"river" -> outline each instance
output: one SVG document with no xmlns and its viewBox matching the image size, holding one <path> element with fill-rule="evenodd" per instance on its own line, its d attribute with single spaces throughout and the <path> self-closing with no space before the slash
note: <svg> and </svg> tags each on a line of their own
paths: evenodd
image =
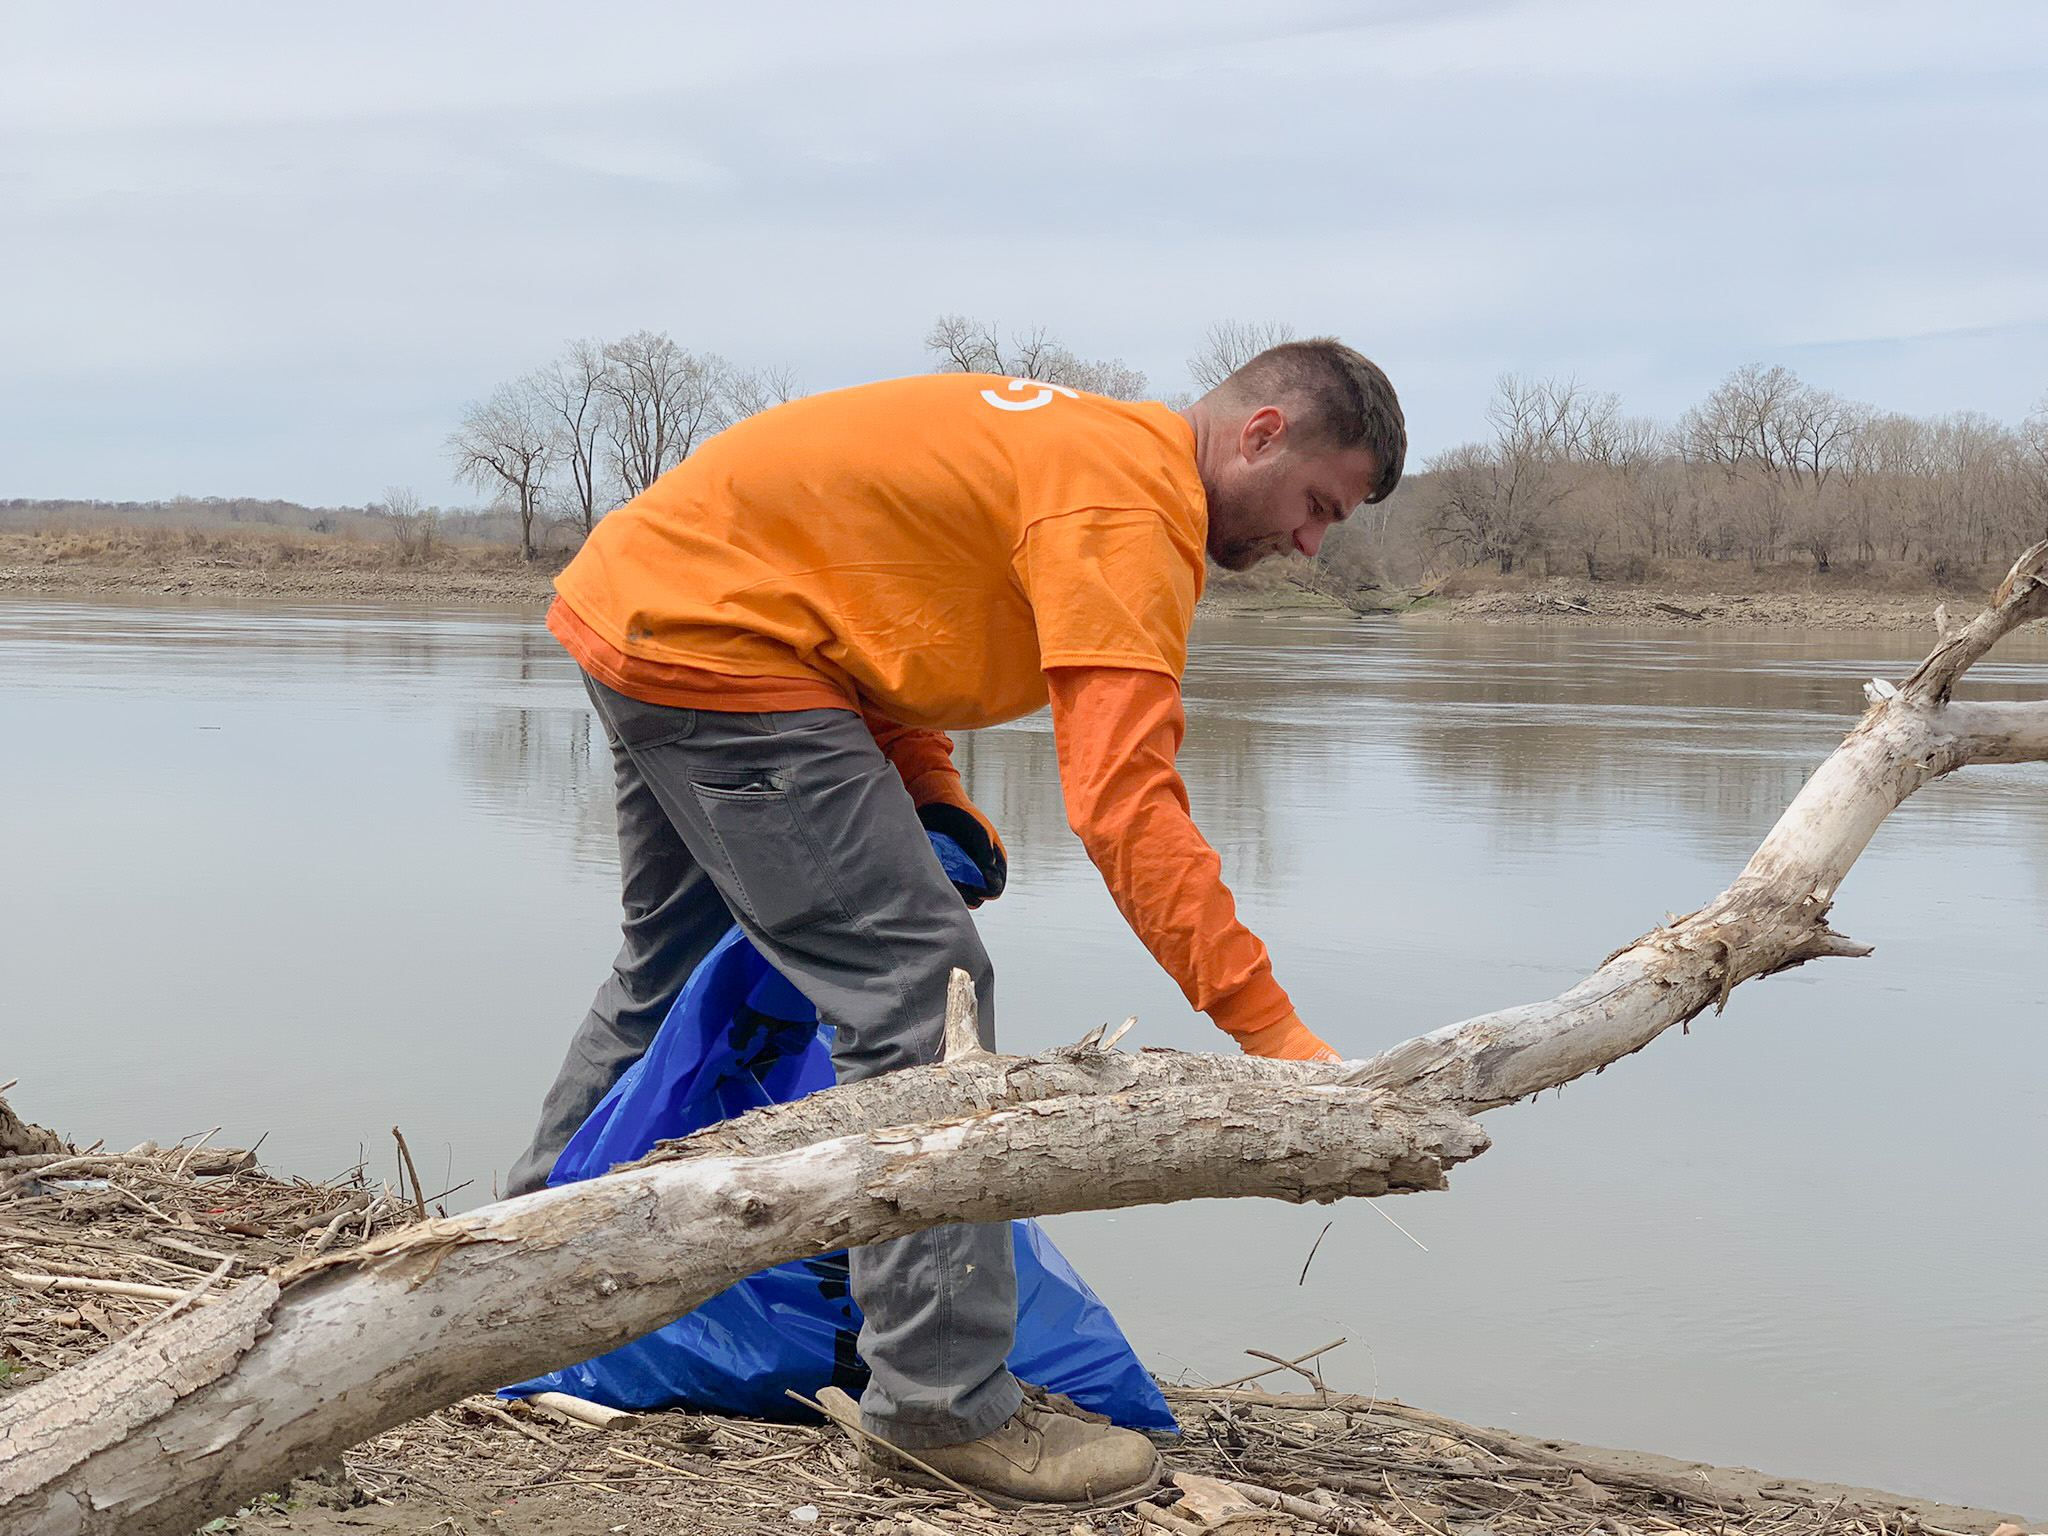
<svg viewBox="0 0 2048 1536">
<path fill-rule="evenodd" d="M 1162 1375 L 1215 1381 L 1345 1336 L 1324 1367 L 1332 1387 L 1385 1393 L 1475 1422 L 2032 1512 L 2048 1511 L 2048 963 L 2048 766 L 1973 770 L 1925 791 L 1888 822 L 1841 892 L 1835 926 L 1878 950 L 1743 987 L 1727 1009 L 1589 1081 L 1487 1117 L 1496 1145 L 1438 1194 L 1325 1208 L 1214 1202 L 1054 1219 L 1053 1233 Z M 608 769 L 571 666 L 528 611 L 11 600 L 0 608 L 0 1011 L 16 1108 L 83 1141 L 166 1139 L 214 1127 L 279 1170 L 320 1178 L 357 1163 L 392 1177 L 394 1124 L 451 1208 L 489 1199 L 617 942 Z M 1647 927 L 1714 894 L 1861 707 L 1861 680 L 1909 671 L 1924 637 L 1836 632 L 1521 628 L 1212 617 L 1199 623 L 1187 685 L 1191 726 L 1183 763 L 1198 817 L 1306 1019 L 1345 1053 L 1362 1055 L 1468 1014 L 1555 994 Z M 1065 824 L 1043 716 L 963 740 L 959 758 L 1012 850 L 1011 892 L 981 913 L 1002 982 L 1004 1046 L 1031 1051 L 1136 1012 L 1132 1045 L 1222 1046 L 1128 935 Z M 1977 670 L 1966 693 L 2048 698 L 2048 642 L 2027 634 Z"/>
</svg>

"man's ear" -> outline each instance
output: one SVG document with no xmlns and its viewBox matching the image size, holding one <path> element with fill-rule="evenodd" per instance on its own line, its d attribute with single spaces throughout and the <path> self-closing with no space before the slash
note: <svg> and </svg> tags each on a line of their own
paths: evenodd
<svg viewBox="0 0 2048 1536">
<path fill-rule="evenodd" d="M 1274 406 L 1264 406 L 1253 412 L 1246 420 L 1241 430 L 1239 447 L 1241 455 L 1249 461 L 1256 461 L 1271 454 L 1284 445 L 1289 422 L 1283 410 Z"/>
</svg>

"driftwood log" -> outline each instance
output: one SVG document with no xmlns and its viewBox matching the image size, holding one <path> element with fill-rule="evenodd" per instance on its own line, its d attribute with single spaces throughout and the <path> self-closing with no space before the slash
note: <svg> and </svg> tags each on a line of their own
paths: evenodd
<svg viewBox="0 0 2048 1536">
<path fill-rule="evenodd" d="M 1321 1201 L 1443 1187 L 1446 1170 L 1489 1145 L 1471 1116 L 1599 1070 L 1727 998 L 1739 983 L 1823 957 L 1867 954 L 1825 922 L 1838 886 L 1885 816 L 1925 783 L 1969 764 L 2048 760 L 2048 703 L 1956 703 L 1954 683 L 2015 626 L 2048 615 L 2048 542 L 2022 556 L 1984 613 L 1950 634 L 1901 686 L 1874 680 L 1865 716 L 1814 773 L 1734 883 L 1706 908 L 1653 929 L 1558 998 L 1466 1020 L 1363 1061 L 1325 1066 L 1163 1052 L 1117 1053 L 1098 1038 L 1033 1059 L 996 1056 L 974 1047 L 972 1030 L 950 1030 L 948 1060 L 757 1113 L 674 1144 L 608 1177 L 430 1222 L 239 1285 L 200 1308 L 182 1301 L 88 1362 L 12 1394 L 0 1409 L 0 1529 L 10 1533 L 183 1533 L 388 1427 L 472 1393 L 585 1358 L 662 1324 L 762 1266 L 942 1224 L 1220 1196 Z"/>
</svg>

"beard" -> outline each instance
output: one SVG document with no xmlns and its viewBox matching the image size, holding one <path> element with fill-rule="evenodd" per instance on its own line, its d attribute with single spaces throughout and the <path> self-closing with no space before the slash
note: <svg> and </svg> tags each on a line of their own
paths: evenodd
<svg viewBox="0 0 2048 1536">
<path fill-rule="evenodd" d="M 1267 505 L 1275 471 L 1269 466 L 1240 477 L 1231 484 L 1209 488 L 1210 510 L 1208 555 L 1220 568 L 1233 572 L 1244 572 L 1271 557 L 1294 550 L 1292 533 L 1272 530 Z"/>
<path fill-rule="evenodd" d="M 1294 546 L 1291 536 L 1283 533 L 1236 538 L 1212 546 L 1207 553 L 1219 567 L 1232 572 L 1247 571 L 1268 558 L 1285 553 Z"/>
</svg>

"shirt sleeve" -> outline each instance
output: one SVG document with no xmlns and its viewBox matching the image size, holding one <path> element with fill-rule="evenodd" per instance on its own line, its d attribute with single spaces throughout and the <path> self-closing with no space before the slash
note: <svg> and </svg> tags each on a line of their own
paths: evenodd
<svg viewBox="0 0 2048 1536">
<path fill-rule="evenodd" d="M 1177 680 L 1185 666 L 1187 639 L 1201 580 L 1201 551 L 1180 548 L 1159 513 L 1141 509 L 1099 509 L 1067 513 L 1039 520 L 1026 530 L 1017 565 L 1018 577 L 1031 604 L 1039 642 L 1041 667 L 1118 667 L 1159 671 Z"/>
<path fill-rule="evenodd" d="M 952 757 L 953 740 L 943 731 L 905 726 L 867 708 L 861 712 L 865 725 L 904 783 L 916 807 L 939 803 L 955 806 L 975 818 L 998 850 L 1004 849 L 999 833 L 987 816 L 973 803 Z"/>
<path fill-rule="evenodd" d="M 863 709 L 862 718 L 872 736 L 903 781 L 915 804 L 948 803 L 971 809 L 962 778 L 952 760 L 953 741 L 945 732 L 902 725 L 870 709 Z"/>
<path fill-rule="evenodd" d="M 1195 1007 L 1241 1041 L 1293 1018 L 1289 997 L 1273 978 L 1267 949 L 1237 918 L 1234 899 L 1220 877 L 1220 859 L 1195 826 L 1175 759 L 1186 729 L 1178 681 L 1153 669 L 1060 666 L 1047 671 L 1061 779 L 1068 817 L 1126 921 Z"/>
</svg>

